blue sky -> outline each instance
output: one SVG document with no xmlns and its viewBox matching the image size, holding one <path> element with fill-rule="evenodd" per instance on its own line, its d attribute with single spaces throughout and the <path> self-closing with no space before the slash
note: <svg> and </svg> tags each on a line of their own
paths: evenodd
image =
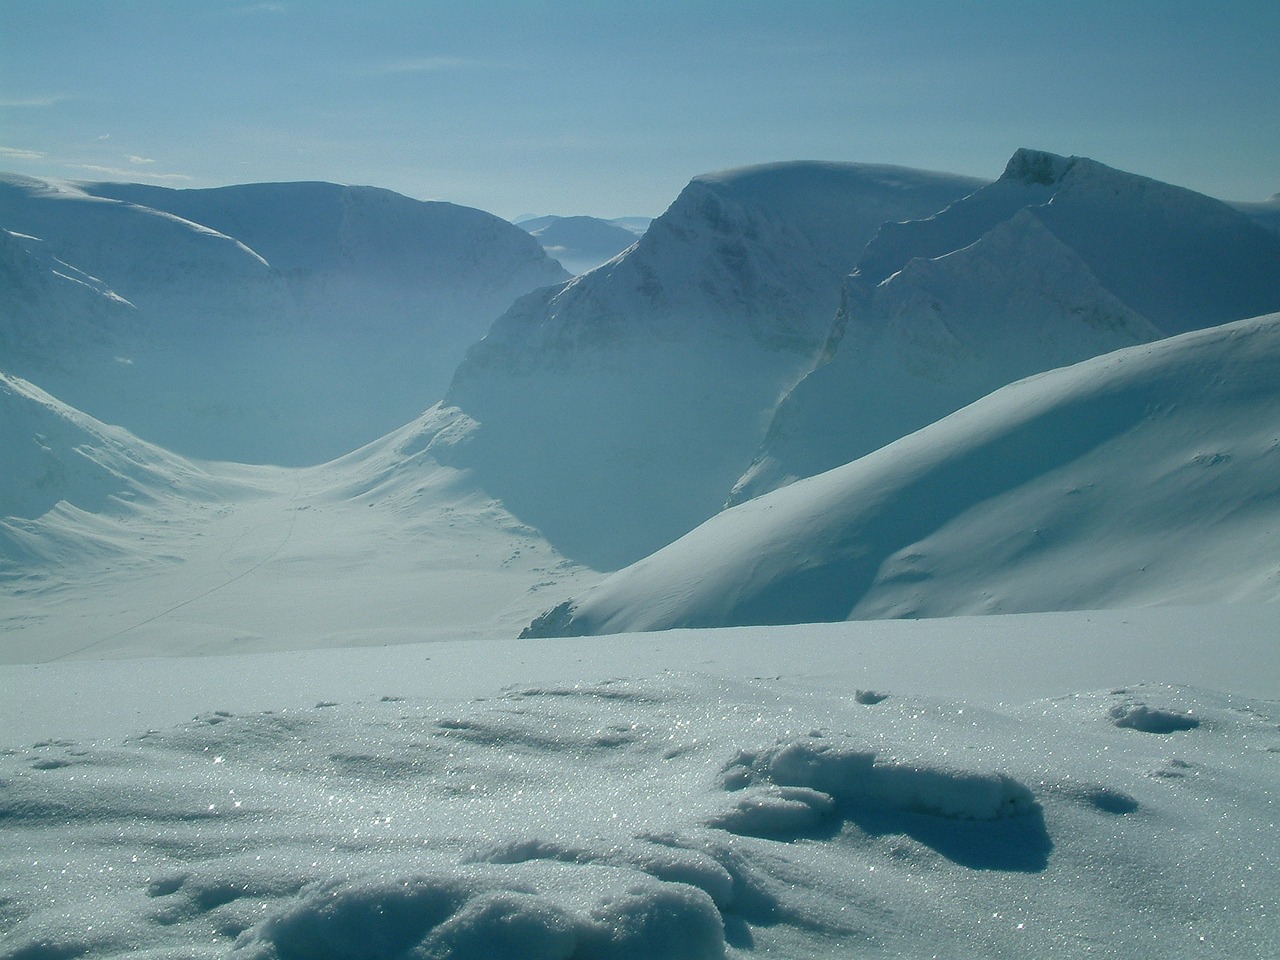
<svg viewBox="0 0 1280 960">
<path fill-rule="evenodd" d="M 875 0 L 549 2 L 405 0 L 274 0 L 0 0 L 0 168 L 39 176 L 144 181 L 182 187 L 268 180 L 318 179 L 385 186 L 412 196 L 470 204 L 507 217 L 528 213 L 657 215 L 698 172 L 789 158 L 892 163 L 994 177 L 1019 145 L 1081 155 L 1228 199 L 1265 199 L 1280 188 L 1280 2 L 1080 1 L 1068 3 Z"/>
</svg>

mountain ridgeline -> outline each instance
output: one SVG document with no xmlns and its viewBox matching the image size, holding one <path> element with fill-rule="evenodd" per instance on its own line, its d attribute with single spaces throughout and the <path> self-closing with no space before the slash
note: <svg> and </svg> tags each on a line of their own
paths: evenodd
<svg viewBox="0 0 1280 960">
<path fill-rule="evenodd" d="M 1280 308 L 1280 244 L 1272 202 L 1233 205 L 1085 159 L 1019 149 L 996 181 L 878 165 L 794 161 L 697 176 L 643 235 L 594 268 L 571 277 L 527 231 L 473 209 L 411 200 L 383 190 L 318 183 L 257 184 L 206 190 L 0 178 L 0 362 L 8 417 L 4 561 L 17 570 L 58 530 L 60 557 L 103 510 L 165 525 L 189 498 L 208 510 L 237 472 L 188 459 L 299 466 L 340 458 L 305 476 L 324 501 L 376 506 L 381 517 L 450 517 L 460 505 L 518 547 L 493 577 L 534 575 L 511 610 L 550 609 L 532 631 L 546 633 L 1041 609 L 1278 595 L 1270 530 L 1275 468 L 1274 315 Z M 567 217 L 537 227 L 576 243 L 630 240 Z M 551 595 L 557 571 L 600 583 L 569 600 Z M 516 560 L 537 550 L 565 567 Z M 1160 545 L 1176 543 L 1184 562 L 1172 562 Z M 1120 454 L 1140 449 L 1145 473 Z M 441 528 L 439 543 L 470 555 Z M 285 489 L 276 475 L 253 482 Z"/>
<path fill-rule="evenodd" d="M 381 189 L 320 183 L 255 184 L 206 190 L 177 190 L 133 184 L 63 184 L 6 175 L 0 185 L 0 285 L 15 309 L 0 318 L 0 368 L 34 381 L 79 408 L 189 456 L 292 465 L 329 460 L 396 428 L 439 399 L 464 351 L 518 295 L 568 276 L 525 232 L 484 212 L 446 203 L 424 203 Z"/>
</svg>

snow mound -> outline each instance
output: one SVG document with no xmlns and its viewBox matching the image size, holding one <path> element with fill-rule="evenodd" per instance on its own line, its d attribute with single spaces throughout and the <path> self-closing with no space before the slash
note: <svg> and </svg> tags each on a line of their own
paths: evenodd
<svg viewBox="0 0 1280 960">
<path fill-rule="evenodd" d="M 668 957 L 678 960 L 712 960 L 725 956 L 723 926 L 713 904 L 697 889 L 643 882 L 611 893 L 593 908 L 577 913 L 556 902 L 553 893 L 513 878 L 506 881 L 446 874 L 437 876 L 333 882 L 305 891 L 290 905 L 240 938 L 231 956 L 269 960 L 309 956 L 323 960 L 373 955 L 390 958 L 434 958 L 438 960 L 490 960 L 503 957 L 556 960 Z"/>
<path fill-rule="evenodd" d="M 956 819 L 993 820 L 1030 813 L 1036 806 L 1030 790 L 1005 776 L 946 771 L 940 768 L 919 768 L 878 758 L 875 750 L 813 734 L 760 750 L 744 751 L 723 772 L 726 789 L 739 790 L 759 782 L 812 789 L 828 796 L 833 806 L 846 808 L 868 806 Z"/>
<path fill-rule="evenodd" d="M 1280 599 L 1275 508 L 1280 499 L 1280 315 L 1272 314 L 1124 350 L 1019 382 L 865 458 L 726 511 L 671 545 L 550 611 L 528 633 L 595 634 L 676 627 L 1112 607 L 1151 604 Z"/>
<path fill-rule="evenodd" d="M 738 502 L 845 463 L 924 426 L 1014 380 L 1126 346 L 1280 309 L 1280 239 L 1225 203 L 1086 159 L 1018 150 L 1001 178 L 926 219 L 885 225 L 866 248 L 849 282 L 827 362 L 798 384 L 781 404 L 755 462 L 737 484 L 730 502 Z"/>
</svg>

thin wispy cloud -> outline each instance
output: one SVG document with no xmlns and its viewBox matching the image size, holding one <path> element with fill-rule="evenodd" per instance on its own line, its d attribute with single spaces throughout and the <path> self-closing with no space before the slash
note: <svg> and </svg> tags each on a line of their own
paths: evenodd
<svg viewBox="0 0 1280 960">
<path fill-rule="evenodd" d="M 51 107 L 72 99 L 68 96 L 57 95 L 53 96 L 43 96 L 20 98 L 0 98 L 0 108 L 19 109 L 35 109 Z"/>
<path fill-rule="evenodd" d="M 64 165 L 71 169 L 80 170 L 113 177 L 122 177 L 130 179 L 138 177 L 141 173 L 136 169 L 127 169 L 96 164 L 84 163 L 68 163 Z M 191 181 L 196 178 L 188 175 L 175 173 L 145 173 L 144 178 L 149 181 Z"/>
<path fill-rule="evenodd" d="M 40 160 L 44 158 L 46 154 L 36 151 L 28 150 L 24 149 L 0 146 L 0 159 L 22 160 L 31 161 Z"/>
<path fill-rule="evenodd" d="M 146 165 L 153 164 L 157 161 L 151 158 L 147 158 L 135 155 L 130 155 L 126 158 L 130 164 L 139 165 Z"/>
</svg>

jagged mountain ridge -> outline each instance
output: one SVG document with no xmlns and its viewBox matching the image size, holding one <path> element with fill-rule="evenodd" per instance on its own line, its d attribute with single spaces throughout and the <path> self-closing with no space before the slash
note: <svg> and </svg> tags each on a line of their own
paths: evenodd
<svg viewBox="0 0 1280 960">
<path fill-rule="evenodd" d="M 30 308 L 4 316 L 2 336 L 8 344 L 44 342 L 40 350 L 13 349 L 2 360 L 4 369 L 34 378 L 76 406 L 184 453 L 203 457 L 295 464 L 335 457 L 411 419 L 440 396 L 466 348 L 516 296 L 568 276 L 526 233 L 489 214 L 449 204 L 426 204 L 383 190 L 316 183 L 247 185 L 209 190 L 179 190 L 124 184 L 64 184 L 7 176 L 0 180 L 0 225 L 26 254 L 0 249 L 6 260 L 24 260 L 7 273 L 28 278 L 5 295 L 28 300 Z M 63 262 L 92 277 L 135 308 L 126 330 L 107 323 L 109 345 L 77 333 L 77 317 L 100 329 L 102 309 L 80 313 L 58 300 L 32 300 L 35 290 L 57 286 L 51 277 L 32 285 L 32 259 Z M 37 335 L 30 330 L 45 316 L 62 318 Z"/>
<path fill-rule="evenodd" d="M 886 224 L 867 247 L 849 281 L 831 361 L 809 374 L 781 403 L 757 459 L 736 486 L 730 502 L 740 502 L 799 478 L 834 468 L 933 421 L 1013 380 L 1125 346 L 1280 309 L 1280 239 L 1225 203 L 1088 160 L 1019 149 L 998 180 L 925 220 Z"/>
<path fill-rule="evenodd" d="M 748 462 L 777 399 L 813 365 L 830 332 L 844 277 L 881 221 L 934 211 L 981 184 L 969 178 L 879 166 L 796 162 L 697 177 L 625 255 L 564 285 L 535 292 L 517 302 L 467 354 L 439 411 L 422 421 L 423 442 L 443 464 L 471 469 L 480 484 L 569 555 L 598 568 L 614 568 L 664 544 L 720 508 L 728 488 Z"/>
<path fill-rule="evenodd" d="M 662 550 L 615 574 L 534 622 L 527 635 L 581 635 L 675 628 L 1118 607 L 1153 604 L 1280 600 L 1280 313 L 1129 348 L 1020 381 L 853 463 L 804 480 L 727 510 Z"/>
</svg>

